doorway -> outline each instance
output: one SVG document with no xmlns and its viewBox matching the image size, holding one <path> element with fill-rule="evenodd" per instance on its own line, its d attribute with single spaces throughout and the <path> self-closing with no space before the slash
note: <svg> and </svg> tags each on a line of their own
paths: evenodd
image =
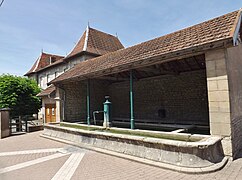
<svg viewBox="0 0 242 180">
<path fill-rule="evenodd" d="M 56 105 L 54 104 L 45 104 L 45 122 L 48 123 L 52 122 L 56 122 Z"/>
</svg>

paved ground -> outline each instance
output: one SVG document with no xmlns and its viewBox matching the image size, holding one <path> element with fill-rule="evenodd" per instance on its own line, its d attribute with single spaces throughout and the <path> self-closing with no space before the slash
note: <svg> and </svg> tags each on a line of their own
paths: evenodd
<svg viewBox="0 0 242 180">
<path fill-rule="evenodd" d="M 242 180 L 242 158 L 229 163 L 225 168 L 218 172 L 201 175 L 192 175 L 180 173 L 151 166 L 111 156 L 90 151 L 78 148 L 39 137 L 40 132 L 14 136 L 0 140 L 0 180 L 47 180 L 52 179 L 59 180 L 63 179 L 82 180 L 126 180 L 149 180 L 158 179 L 156 180 L 169 179 L 186 179 L 190 180 L 197 179 L 205 180 L 212 179 L 227 179 L 231 180 L 235 179 Z"/>
</svg>

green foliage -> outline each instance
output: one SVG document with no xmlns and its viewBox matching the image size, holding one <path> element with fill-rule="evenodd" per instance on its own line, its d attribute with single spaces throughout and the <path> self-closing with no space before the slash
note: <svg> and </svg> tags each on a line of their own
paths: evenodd
<svg viewBox="0 0 242 180">
<path fill-rule="evenodd" d="M 19 116 L 33 114 L 38 113 L 38 111 L 41 107 L 41 103 L 40 99 L 36 96 L 40 91 L 40 89 L 35 81 L 27 78 L 10 75 L 0 75 L 0 108 L 7 108 L 7 107 L 11 108 L 11 114 L 15 116 Z"/>
</svg>

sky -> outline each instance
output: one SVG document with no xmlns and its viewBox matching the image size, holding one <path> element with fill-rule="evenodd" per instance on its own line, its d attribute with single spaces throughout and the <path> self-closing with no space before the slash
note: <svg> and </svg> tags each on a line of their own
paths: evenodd
<svg viewBox="0 0 242 180">
<path fill-rule="evenodd" d="M 242 8 L 242 0 L 21 0 L 5 0 L 0 10 L 0 74 L 5 73 L 22 76 L 30 69 L 42 51 L 53 54 L 66 55 L 70 52 L 77 42 L 84 31 L 89 21 L 90 27 L 115 35 L 117 33 L 118 37 L 125 47 L 131 46 L 181 29 Z"/>
</svg>

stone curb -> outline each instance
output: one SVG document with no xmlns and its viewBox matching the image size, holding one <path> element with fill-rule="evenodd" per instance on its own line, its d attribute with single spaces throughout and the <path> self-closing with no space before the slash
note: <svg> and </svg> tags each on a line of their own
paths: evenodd
<svg viewBox="0 0 242 180">
<path fill-rule="evenodd" d="M 45 138 L 60 142 L 71 145 L 86 149 L 101 153 L 114 156 L 141 163 L 146 164 L 152 166 L 159 167 L 161 168 L 175 171 L 190 174 L 202 174 L 214 172 L 222 169 L 227 163 L 229 158 L 228 157 L 224 157 L 222 161 L 218 163 L 211 166 L 200 168 L 196 168 L 182 167 L 164 163 L 150 160 L 129 155 L 119 153 L 94 147 L 89 145 L 76 143 L 70 141 L 57 138 L 48 136 L 43 134 L 40 134 L 40 136 Z"/>
</svg>

